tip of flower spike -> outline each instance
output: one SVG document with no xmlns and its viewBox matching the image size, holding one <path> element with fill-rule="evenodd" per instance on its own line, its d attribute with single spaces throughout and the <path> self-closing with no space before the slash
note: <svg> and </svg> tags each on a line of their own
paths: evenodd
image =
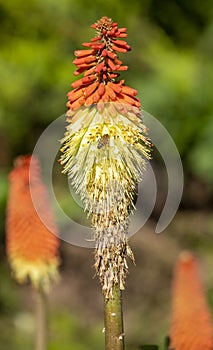
<svg viewBox="0 0 213 350">
<path fill-rule="evenodd" d="M 40 168 L 38 159 L 36 157 L 29 154 L 27 155 L 22 155 L 17 157 L 14 161 L 14 169 L 12 170 L 23 169 L 29 169 L 30 165 L 32 164 L 33 168 L 34 167 Z"/>
<path fill-rule="evenodd" d="M 179 256 L 179 259 L 180 263 L 184 263 L 182 264 L 187 263 L 185 264 L 193 262 L 196 260 L 194 254 L 189 251 L 185 250 L 186 251 L 182 251 Z"/>
<path fill-rule="evenodd" d="M 71 110 L 75 110 L 83 106 L 88 106 L 101 102 L 99 103 L 115 102 L 128 104 L 133 106 L 140 107 L 140 102 L 136 97 L 137 91 L 125 85 L 123 80 L 119 80 L 119 73 L 128 69 L 118 57 L 118 53 L 124 53 L 131 50 L 131 48 L 123 38 L 127 36 L 126 32 L 126 28 L 118 28 L 117 22 L 113 22 L 111 18 L 103 17 L 91 26 L 93 28 L 97 30 L 97 35 L 88 42 L 82 44 L 88 49 L 82 50 L 76 50 L 74 63 L 77 67 L 77 69 L 74 73 L 76 76 L 83 73 L 83 77 L 71 84 L 74 90 L 68 93 L 68 100 L 67 107 Z"/>
<path fill-rule="evenodd" d="M 102 18 L 95 23 L 91 25 L 91 28 L 96 29 L 99 31 L 103 32 L 107 31 L 106 32 L 110 30 L 114 27 L 117 26 L 117 23 L 113 23 L 112 19 L 107 17 L 108 16 L 103 16 Z"/>
<path fill-rule="evenodd" d="M 14 161 L 14 165 L 17 169 L 17 167 L 22 167 L 24 165 L 29 166 L 30 162 L 32 158 L 32 156 L 30 155 L 26 155 L 24 156 L 18 156 Z"/>
<path fill-rule="evenodd" d="M 27 183 L 29 183 L 30 179 L 30 167 L 34 170 L 31 174 L 32 179 L 35 178 L 40 171 L 40 167 L 38 159 L 34 156 L 27 154 L 29 155 L 18 156 L 14 161 L 14 167 L 11 171 L 9 175 L 9 178 L 11 182 L 15 178 L 16 181 L 21 181 Z"/>
</svg>

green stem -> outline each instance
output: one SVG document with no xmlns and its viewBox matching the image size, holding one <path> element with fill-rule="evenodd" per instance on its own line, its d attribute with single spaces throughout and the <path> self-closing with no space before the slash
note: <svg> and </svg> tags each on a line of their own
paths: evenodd
<svg viewBox="0 0 213 350">
<path fill-rule="evenodd" d="M 108 300 L 104 295 L 105 327 L 105 350 L 124 350 L 124 334 L 123 323 L 122 302 L 122 298 L 121 291 L 119 285 L 115 285 L 112 289 L 112 296 Z"/>
<path fill-rule="evenodd" d="M 36 325 L 35 344 L 35 350 L 46 350 L 47 348 L 48 333 L 47 312 L 47 297 L 45 292 L 40 289 L 41 290 L 35 290 L 36 307 L 35 308 Z"/>
</svg>

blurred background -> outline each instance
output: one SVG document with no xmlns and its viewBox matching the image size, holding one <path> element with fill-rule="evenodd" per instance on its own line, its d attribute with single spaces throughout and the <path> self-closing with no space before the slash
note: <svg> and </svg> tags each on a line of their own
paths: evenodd
<svg viewBox="0 0 213 350">
<path fill-rule="evenodd" d="M 128 85 L 136 89 L 144 109 L 158 118 L 174 139 L 181 156 L 184 169 L 185 183 L 183 196 L 178 213 L 167 229 L 159 235 L 153 233 L 165 199 L 167 187 L 163 162 L 154 150 L 152 164 L 156 174 L 158 185 L 158 199 L 150 219 L 140 232 L 131 238 L 131 244 L 136 260 L 136 267 L 131 264 L 124 297 L 124 309 L 127 350 L 137 349 L 140 344 L 161 344 L 169 331 L 172 272 L 176 258 L 182 249 L 191 249 L 200 258 L 202 275 L 206 286 L 209 304 L 213 310 L 213 219 L 212 215 L 213 199 L 213 164 L 212 160 L 213 146 L 213 6 L 210 0 L 203 1 L 165 0 L 160 1 L 154 0 L 97 0 L 90 2 L 86 0 L 34 0 L 30 1 L 18 0 L 0 1 L 0 79 L 1 83 L 0 116 L 0 239 L 0 348 L 9 350 L 32 349 L 34 323 L 32 302 L 34 297 L 30 286 L 20 286 L 12 280 L 5 252 L 5 214 L 8 186 L 8 174 L 16 156 L 32 152 L 40 134 L 56 118 L 66 112 L 66 95 L 74 79 L 73 74 L 75 68 L 72 63 L 74 50 L 81 49 L 81 43 L 89 40 L 95 33 L 89 26 L 102 16 L 109 16 L 122 27 L 128 27 L 128 42 L 132 48 L 131 52 L 121 57 L 125 64 L 129 64 L 129 70 L 121 74 Z M 102 298 L 98 281 L 94 276 L 92 250 L 73 246 L 62 241 L 61 250 L 62 257 L 61 281 L 50 294 L 50 349 L 98 350 L 104 347 L 102 311 Z M 55 185 L 65 208 L 78 218 L 83 214 L 75 207 L 59 175 Z"/>
</svg>

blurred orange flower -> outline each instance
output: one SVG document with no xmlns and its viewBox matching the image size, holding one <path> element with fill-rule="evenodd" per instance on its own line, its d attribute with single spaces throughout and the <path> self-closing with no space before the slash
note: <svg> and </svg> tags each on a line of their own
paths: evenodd
<svg viewBox="0 0 213 350">
<path fill-rule="evenodd" d="M 14 276 L 18 282 L 23 283 L 28 277 L 36 288 L 41 288 L 48 290 L 51 278 L 56 279 L 58 274 L 57 268 L 59 263 L 58 249 L 59 247 L 59 240 L 57 236 L 58 231 L 50 207 L 45 187 L 40 177 L 40 168 L 38 160 L 33 156 L 21 156 L 16 159 L 14 167 L 10 174 L 9 178 L 10 182 L 6 224 L 7 238 L 7 252 L 9 260 Z M 39 211 L 43 210 L 46 220 L 51 231 L 46 227 L 40 219 L 34 207 L 31 196 L 33 196 L 40 205 Z"/>
<path fill-rule="evenodd" d="M 189 252 L 183 252 L 180 256 L 174 271 L 173 298 L 172 299 L 172 323 L 170 335 L 171 341 L 170 348 L 177 350 L 213 350 L 213 335 L 210 311 L 207 304 L 203 287 L 199 274 L 197 261 L 193 255 Z"/>
</svg>

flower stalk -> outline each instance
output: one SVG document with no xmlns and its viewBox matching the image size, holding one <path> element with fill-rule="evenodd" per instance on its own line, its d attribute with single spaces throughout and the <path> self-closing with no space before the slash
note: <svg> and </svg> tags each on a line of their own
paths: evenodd
<svg viewBox="0 0 213 350">
<path fill-rule="evenodd" d="M 105 326 L 104 330 L 105 336 L 105 349 L 108 350 L 117 349 L 115 350 L 120 350 L 124 349 L 124 329 L 123 324 L 122 297 L 122 293 L 120 289 L 118 283 L 112 287 L 112 299 L 105 298 L 104 303 L 104 322 Z"/>
<path fill-rule="evenodd" d="M 107 17 L 103 17 L 90 27 L 96 29 L 96 36 L 82 45 L 87 49 L 74 51 L 76 58 L 73 63 L 78 67 L 74 74 L 83 76 L 72 84 L 73 89 L 68 95 L 67 128 L 62 143 L 60 163 L 64 166 L 63 172 L 68 174 L 71 184 L 80 196 L 88 213 L 94 233 L 95 249 L 95 268 L 101 282 L 105 303 L 106 343 L 112 337 L 107 333 L 116 327 L 116 335 L 119 328 L 114 325 L 122 325 L 122 312 L 116 312 L 117 321 L 106 314 L 111 307 L 116 305 L 121 309 L 120 291 L 124 289 L 126 277 L 128 273 L 128 259 L 135 260 L 128 241 L 129 216 L 135 207 L 137 195 L 137 186 L 142 178 L 142 172 L 145 168 L 146 160 L 150 158 L 150 143 L 147 137 L 147 130 L 142 121 L 139 100 L 136 96 L 138 92 L 126 85 L 124 80 L 119 79 L 120 73 L 128 69 L 118 57 L 118 54 L 128 52 L 131 48 L 123 38 L 127 37 L 126 28 L 118 28 L 117 24 Z M 124 341 L 118 341 L 110 349 L 120 349 Z M 109 319 L 115 321 L 113 327 L 109 327 Z M 124 330 L 120 329 L 118 333 L 122 334 Z"/>
<path fill-rule="evenodd" d="M 47 316 L 48 312 L 47 311 L 47 296 L 46 292 L 41 289 L 36 289 L 34 290 L 35 302 L 35 323 L 36 327 L 35 338 L 35 350 L 45 350 L 47 349 L 48 341 L 48 323 Z"/>
</svg>

